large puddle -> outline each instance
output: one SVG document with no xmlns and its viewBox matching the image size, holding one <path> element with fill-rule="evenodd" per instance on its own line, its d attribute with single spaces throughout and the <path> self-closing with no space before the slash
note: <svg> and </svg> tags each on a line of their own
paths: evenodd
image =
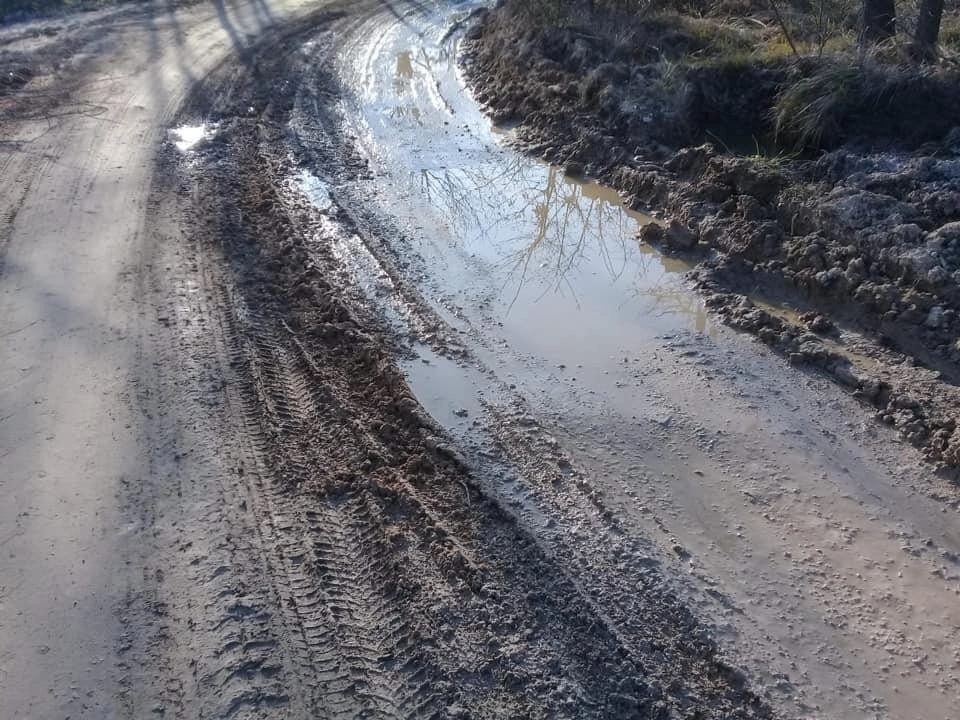
<svg viewBox="0 0 960 720">
<path fill-rule="evenodd" d="M 614 191 L 595 183 L 566 176 L 562 171 L 512 150 L 510 132 L 492 126 L 469 95 L 456 65 L 457 35 L 449 30 L 477 4 L 459 3 L 444 13 L 407 13 L 398 21 L 372 20 L 370 28 L 346 41 L 336 70 L 349 91 L 341 109 L 349 132 L 368 161 L 372 174 L 342 189 L 383 215 L 396 230 L 390 241 L 422 294 L 441 316 L 475 343 L 474 354 L 508 387 L 542 386 L 538 392 L 555 392 L 575 381 L 587 392 L 610 390 L 623 402 L 622 382 L 614 379 L 623 358 L 650 346 L 654 338 L 678 331 L 710 332 L 710 324 L 698 297 L 687 287 L 683 274 L 689 267 L 637 241 L 638 229 L 652 218 L 628 209 Z M 409 368 L 410 381 L 431 412 L 457 423 L 450 411 L 472 405 L 485 380 L 455 372 L 421 347 L 425 363 Z M 303 191 L 321 205 L 329 201 L 326 191 L 305 174 L 298 180 Z M 377 282 L 372 266 L 358 284 L 372 288 Z M 373 292 L 372 302 L 384 305 L 383 292 Z M 395 309 L 384 307 L 384 315 L 397 318 Z M 370 263 L 347 262 L 358 269 Z"/>
<path fill-rule="evenodd" d="M 600 350 L 632 333 L 647 335 L 681 327 L 705 332 L 708 322 L 698 298 L 686 288 L 682 273 L 689 267 L 637 242 L 637 229 L 652 218 L 627 210 L 616 193 L 600 185 L 567 177 L 555 168 L 522 155 L 509 148 L 510 134 L 492 127 L 465 90 L 456 63 L 456 35 L 451 39 L 449 29 L 476 5 L 461 2 L 444 15 L 408 15 L 400 22 L 346 51 L 340 70 L 354 94 L 344 111 L 380 179 L 377 201 L 387 214 L 399 220 L 415 252 L 422 256 L 433 294 L 456 306 L 460 314 L 494 317 L 514 343 L 536 352 L 549 348 L 552 334 L 568 345 L 571 333 Z"/>
</svg>

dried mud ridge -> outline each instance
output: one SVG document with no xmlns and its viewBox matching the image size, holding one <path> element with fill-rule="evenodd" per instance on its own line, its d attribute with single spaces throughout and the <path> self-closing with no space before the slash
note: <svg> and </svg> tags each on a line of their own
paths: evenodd
<svg viewBox="0 0 960 720">
<path fill-rule="evenodd" d="M 217 134 L 180 159 L 170 151 L 156 191 L 176 193 L 228 337 L 233 378 L 225 391 L 243 419 L 238 429 L 252 458 L 234 471 L 248 492 L 277 600 L 273 638 L 265 643 L 239 641 L 272 611 L 240 604 L 224 623 L 222 665 L 200 678 L 218 697 L 222 717 L 280 707 L 299 716 L 415 718 L 436 717 L 757 718 L 771 716 L 738 673 L 724 664 L 709 636 L 670 592 L 648 559 L 635 555 L 587 494 L 566 489 L 567 477 L 532 468 L 531 486 L 552 499 L 559 516 L 565 503 L 582 503 L 586 521 L 605 527 L 602 553 L 583 548 L 564 557 L 564 541 L 526 528 L 485 489 L 484 467 L 467 467 L 412 395 L 390 352 L 393 341 L 357 294 L 332 248 L 335 233 L 358 231 L 372 243 L 377 227 L 361 228 L 364 208 L 340 207 L 323 215 L 291 187 L 291 157 L 308 154 L 330 183 L 362 171 L 332 112 L 339 91 L 326 66 L 334 45 L 363 12 L 385 12 L 380 3 L 347 3 L 266 37 L 241 60 L 228 61 L 199 85 L 181 112 L 182 122 L 218 122 Z M 289 121 L 310 109 L 311 143 L 289 146 Z M 529 447 L 529 434 L 504 435 L 504 447 L 522 455 Z"/>
<path fill-rule="evenodd" d="M 693 275 L 712 309 L 732 326 L 753 334 L 797 365 L 827 373 L 876 410 L 877 420 L 893 426 L 950 476 L 960 467 L 960 433 L 955 433 L 960 401 L 960 198 L 960 128 L 938 141 L 909 151 L 837 149 L 815 160 L 775 162 L 732 156 L 709 145 L 685 147 L 659 124 L 670 128 L 670 112 L 652 92 L 644 66 L 611 61 L 609 43 L 576 29 L 547 31 L 531 24 L 520 2 L 501 2 L 469 30 L 464 64 L 477 96 L 497 121 L 516 124 L 519 145 L 568 170 L 612 184 L 635 207 L 664 213 L 665 223 L 645 226 L 641 239 L 670 251 L 693 255 L 703 260 Z M 752 303 L 758 292 L 776 305 L 785 301 L 798 312 L 784 313 Z"/>
</svg>

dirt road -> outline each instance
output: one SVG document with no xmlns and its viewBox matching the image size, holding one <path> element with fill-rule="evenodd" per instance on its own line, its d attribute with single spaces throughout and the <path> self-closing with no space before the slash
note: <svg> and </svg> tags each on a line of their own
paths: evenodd
<svg viewBox="0 0 960 720">
<path fill-rule="evenodd" d="M 0 693 L 9 718 L 88 717 L 745 717 L 948 718 L 960 709 L 956 654 L 960 497 L 840 390 L 794 369 L 709 320 L 674 262 L 633 241 L 638 223 L 604 188 L 576 182 L 512 152 L 471 101 L 456 70 L 456 42 L 476 5 L 391 0 L 319 3 L 257 1 L 127 9 L 0 30 L 4 67 L 29 66 L 32 80 L 0 97 L 0 485 Z"/>
<path fill-rule="evenodd" d="M 249 35 L 259 35 L 267 21 L 256 1 L 229 7 L 156 8 L 156 12 L 126 11 L 63 19 L 5 30 L 6 51 L 37 75 L 26 87 L 0 100 L 3 116 L 0 145 L 0 269 L 0 407 L 0 485 L 5 499 L 2 511 L 0 684 L 5 718 L 142 717 L 175 701 L 180 687 L 151 685 L 160 668 L 147 671 L 142 659 L 181 635 L 169 622 L 162 591 L 164 575 L 185 561 L 215 554 L 195 537 L 178 542 L 176 523 L 225 512 L 211 490 L 221 472 L 213 446 L 203 438 L 190 388 L 179 386 L 181 354 L 166 326 L 179 298 L 156 299 L 151 284 L 152 270 L 164 259 L 160 225 L 146 224 L 157 151 L 187 90 Z M 303 12 L 306 4 L 275 5 L 277 17 Z M 221 536 L 216 553 L 233 553 Z M 187 482 L 201 486 L 193 493 L 180 488 Z M 257 588 L 259 571 L 246 580 Z M 167 662 L 188 662 L 174 653 Z"/>
</svg>

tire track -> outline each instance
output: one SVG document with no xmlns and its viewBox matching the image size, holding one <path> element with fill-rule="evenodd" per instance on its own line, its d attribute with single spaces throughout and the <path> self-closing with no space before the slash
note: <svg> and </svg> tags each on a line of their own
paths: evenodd
<svg viewBox="0 0 960 720">
<path fill-rule="evenodd" d="M 282 573 L 276 580 L 298 640 L 298 658 L 304 675 L 316 678 L 314 704 L 329 718 L 381 717 L 397 719 L 433 717 L 437 710 L 429 689 L 431 670 L 416 648 L 416 633 L 400 613 L 396 595 L 391 590 L 391 550 L 378 525 L 376 509 L 363 491 L 337 492 L 305 509 L 290 491 L 321 480 L 326 458 L 312 456 L 309 444 L 304 442 L 322 414 L 344 417 L 348 414 L 336 405 L 335 397 L 313 379 L 314 368 L 287 328 L 281 336 L 266 329 L 266 322 L 248 317 L 244 321 L 235 316 L 231 324 L 239 334 L 239 352 L 249 368 L 256 402 L 247 404 L 247 430 L 260 458 L 270 458 L 274 469 L 260 468 L 255 480 L 262 505 L 260 514 L 269 531 Z M 232 293 L 228 307 L 243 308 L 242 300 Z"/>
<path fill-rule="evenodd" d="M 287 198 L 289 170 L 283 162 L 283 125 L 296 97 L 296 83 L 277 83 L 297 64 L 290 48 L 310 36 L 285 33 L 283 54 L 266 44 L 253 54 L 255 78 L 228 64 L 219 69 L 183 110 L 184 117 L 202 108 L 208 121 L 221 123 L 220 137 L 181 165 L 194 205 L 194 232 L 213 278 L 214 304 L 220 307 L 232 373 L 227 391 L 246 450 L 241 479 L 247 490 L 283 626 L 278 636 L 293 662 L 290 696 L 314 716 L 326 718 L 385 717 L 670 718 L 675 708 L 690 716 L 751 718 L 765 715 L 741 688 L 679 684 L 675 694 L 647 681 L 646 659 L 606 616 L 604 602 L 568 573 L 563 558 L 552 556 L 492 499 L 482 494 L 462 464 L 440 449 L 448 440 L 424 414 L 393 361 L 375 320 L 356 302 L 340 259 L 331 247 L 336 231 L 317 222 L 312 206 Z M 357 16 L 345 16 L 312 31 L 315 54 L 323 56 Z M 217 110 L 220 87 L 229 91 L 229 101 Z M 331 219 L 337 223 L 364 223 L 357 216 Z M 259 116 L 245 112 L 254 105 L 266 108 Z M 343 140 L 333 131 L 323 143 Z"/>
<path fill-rule="evenodd" d="M 255 343 L 248 334 L 249 323 L 242 299 L 222 276 L 217 278 L 220 309 L 224 309 L 223 324 L 230 365 L 239 371 L 234 387 L 229 393 L 236 412 L 237 429 L 243 438 L 250 467 L 244 466 L 242 475 L 270 571 L 268 577 L 277 595 L 279 608 L 299 683 L 300 700 L 309 717 L 322 710 L 325 716 L 331 716 L 323 692 L 323 670 L 336 661 L 335 649 L 324 642 L 321 634 L 325 626 L 308 597 L 310 582 L 300 568 L 307 561 L 295 516 L 286 509 L 280 479 L 266 462 L 268 458 L 278 459 L 276 439 L 269 430 L 268 418 L 281 416 L 273 407 L 268 389 L 278 384 L 264 378 L 255 348 L 268 352 L 273 348 L 263 337 Z"/>
<path fill-rule="evenodd" d="M 379 533 L 375 509 L 370 507 L 370 500 L 361 493 L 352 493 L 330 501 L 308 515 L 311 532 L 310 541 L 317 559 L 315 569 L 328 612 L 348 661 L 349 691 L 368 700 L 370 711 L 378 717 L 400 718 L 428 718 L 437 715 L 435 696 L 429 690 L 430 679 L 425 660 L 417 649 L 417 634 L 399 612 L 390 576 L 390 551 L 385 538 Z"/>
<path fill-rule="evenodd" d="M 130 482 L 128 503 L 137 510 L 142 541 L 135 554 L 144 567 L 144 589 L 129 598 L 125 613 L 147 607 L 147 616 L 128 639 L 132 673 L 145 673 L 130 701 L 131 717 L 150 713 L 238 720 L 280 716 L 296 720 L 314 716 L 305 708 L 301 667 L 293 660 L 282 617 L 283 603 L 273 584 L 261 580 L 276 575 L 276 558 L 266 551 L 273 542 L 272 528 L 250 512 L 258 493 L 252 489 L 256 473 L 249 472 L 249 435 L 234 432 L 236 396 L 228 390 L 231 384 L 229 332 L 216 330 L 228 320 L 220 315 L 213 288 L 220 286 L 217 270 L 169 220 L 178 217 L 188 199 L 179 191 L 175 164 L 163 160 L 154 179 L 153 200 L 148 206 L 148 222 L 153 241 L 140 259 L 136 295 L 144 300 L 145 316 L 157 315 L 145 325 L 138 365 L 147 368 L 137 399 L 143 414 L 156 420 L 150 426 L 151 465 L 142 482 Z"/>
</svg>

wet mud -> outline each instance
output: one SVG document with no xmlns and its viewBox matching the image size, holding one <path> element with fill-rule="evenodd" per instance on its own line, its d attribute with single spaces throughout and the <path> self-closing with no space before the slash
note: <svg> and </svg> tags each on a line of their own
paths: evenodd
<svg viewBox="0 0 960 720">
<path fill-rule="evenodd" d="M 958 458 L 954 433 L 960 398 L 955 385 L 960 354 L 954 346 L 960 327 L 956 321 L 954 230 L 958 215 L 950 188 L 960 150 L 955 130 L 937 142 L 914 150 L 864 151 L 851 146 L 832 151 L 815 160 L 737 156 L 721 145 L 684 145 L 683 138 L 670 136 L 664 101 L 644 86 L 644 68 L 609 58 L 599 40 L 572 30 L 555 32 L 531 25 L 530 15 L 510 2 L 498 5 L 470 29 L 464 67 L 477 95 L 496 120 L 516 125 L 517 146 L 573 171 L 596 177 L 618 189 L 632 207 L 662 212 L 664 223 L 645 225 L 639 236 L 652 245 L 700 263 L 696 277 L 708 306 L 734 327 L 757 335 L 792 362 L 825 371 L 878 410 L 877 419 L 895 426 L 937 466 L 954 474 Z M 833 341 L 853 346 L 836 356 L 803 324 L 769 320 L 744 301 L 759 289 L 767 296 L 828 320 L 840 329 Z M 884 359 L 881 374 L 848 358 L 865 354 Z"/>
<path fill-rule="evenodd" d="M 228 390 L 253 456 L 241 469 L 254 500 L 254 514 L 270 537 L 268 561 L 283 608 L 279 620 L 287 661 L 277 679 L 287 687 L 262 696 L 252 707 L 288 706 L 311 716 L 446 717 L 769 717 L 770 712 L 720 656 L 709 636 L 634 545 L 611 537 L 602 559 L 567 561 L 561 537 L 540 536 L 524 523 L 501 494 L 494 464 L 474 466 L 443 427 L 424 411 L 400 366 L 427 348 L 456 367 L 480 361 L 444 316 L 451 304 L 430 302 L 412 278 L 421 278 L 430 255 L 415 263 L 399 251 L 400 222 L 379 222 L 381 209 L 358 183 L 376 170 L 361 152 L 363 141 L 336 108 L 352 98 L 327 68 L 341 43 L 365 41 L 369 27 L 393 27 L 382 3 L 371 3 L 315 17 L 281 39 L 296 51 L 278 55 L 275 44 L 263 44 L 251 66 L 229 62 L 200 85 L 183 109 L 178 127 L 197 127 L 198 117 L 217 129 L 211 133 L 176 131 L 171 138 L 184 212 L 221 308 L 234 376 Z M 569 212 L 582 242 L 570 255 L 608 283 L 610 270 L 582 247 L 595 241 L 589 222 L 611 223 L 621 244 L 634 234 L 638 220 L 592 186 L 566 180 L 550 168 L 530 165 L 532 191 L 512 213 L 525 228 L 539 217 L 543 232 L 536 243 L 568 242 L 543 212 Z M 477 262 L 513 282 L 489 302 L 516 303 L 517 288 L 555 292 L 556 274 L 520 276 L 510 246 Z M 468 181 L 439 169 L 420 189 Z M 467 257 L 479 256 L 479 241 L 462 238 Z M 402 56 L 397 65 L 401 80 L 410 67 Z M 403 13 L 421 12 L 415 4 L 403 4 Z M 597 219 L 577 217 L 585 206 Z"/>
</svg>

